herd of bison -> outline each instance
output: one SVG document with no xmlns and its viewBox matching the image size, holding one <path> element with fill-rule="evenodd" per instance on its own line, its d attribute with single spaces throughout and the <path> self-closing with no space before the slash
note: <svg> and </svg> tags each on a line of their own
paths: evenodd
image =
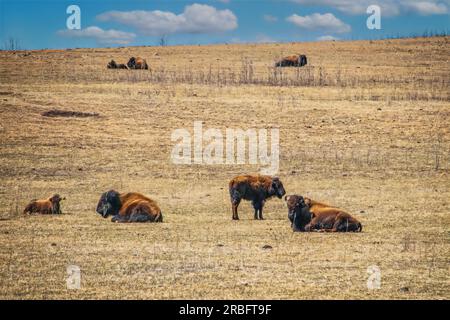
<svg viewBox="0 0 450 320">
<path fill-rule="evenodd" d="M 138 57 L 136 58 L 132 56 L 126 64 L 121 63 L 117 63 L 115 60 L 111 60 L 107 65 L 107 69 L 150 69 L 145 59 Z M 300 54 L 296 55 L 293 55 L 282 58 L 281 60 L 275 63 L 275 67 L 304 67 L 307 63 L 307 56 Z"/>
<path fill-rule="evenodd" d="M 238 207 L 242 199 L 251 201 L 254 211 L 254 219 L 263 219 L 263 207 L 266 200 L 275 196 L 286 201 L 288 210 L 288 215 L 293 231 L 309 232 L 313 231 L 326 232 L 357 232 L 362 231 L 362 224 L 349 214 L 341 209 L 298 195 L 287 195 L 280 178 L 262 175 L 242 175 L 234 178 L 229 183 L 229 190 L 232 209 L 232 220 L 239 220 Z M 111 222 L 162 222 L 163 218 L 161 210 L 156 202 L 150 198 L 136 192 L 120 193 L 114 190 L 110 190 L 102 194 L 96 208 L 96 212 L 104 218 L 112 216 Z M 43 214 L 61 214 L 60 202 L 65 199 L 56 194 L 49 198 L 42 200 L 32 200 L 26 207 L 23 213 L 28 214 L 38 213 Z"/>
<path fill-rule="evenodd" d="M 293 231 L 308 232 L 312 231 L 327 232 L 362 232 L 362 224 L 349 214 L 341 209 L 298 195 L 287 195 L 281 180 L 277 177 L 258 175 L 242 175 L 234 178 L 229 182 L 229 190 L 232 209 L 232 220 L 239 220 L 238 207 L 242 199 L 251 201 L 254 211 L 254 219 L 263 220 L 263 207 L 266 200 L 275 196 L 286 201 L 288 210 L 288 215 Z M 104 218 L 112 216 L 111 222 L 162 222 L 163 218 L 161 210 L 155 201 L 137 192 L 121 193 L 114 190 L 110 190 L 102 194 L 96 208 L 96 212 Z M 25 207 L 24 214 L 61 214 L 60 202 L 65 199 L 56 194 L 49 198 L 42 200 L 33 200 Z M 126 64 L 120 64 L 112 60 L 106 66 L 110 69 L 150 69 L 145 59 L 138 57 L 131 57 Z M 301 67 L 307 65 L 307 59 L 305 55 L 291 55 L 275 63 L 275 67 Z"/>
</svg>

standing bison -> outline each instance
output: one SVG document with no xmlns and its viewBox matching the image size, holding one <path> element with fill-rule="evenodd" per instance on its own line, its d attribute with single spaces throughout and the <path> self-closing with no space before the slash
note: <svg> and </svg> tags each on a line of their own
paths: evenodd
<svg viewBox="0 0 450 320">
<path fill-rule="evenodd" d="M 128 62 L 127 64 L 128 68 L 133 69 L 148 69 L 148 66 L 145 59 L 139 57 L 135 58 L 136 57 L 131 57 Z"/>
<path fill-rule="evenodd" d="M 291 55 L 293 56 L 289 56 L 282 59 L 275 64 L 275 67 L 289 67 L 291 66 L 296 67 L 302 67 L 306 65 L 307 63 L 307 57 L 304 55 Z"/>
<path fill-rule="evenodd" d="M 362 231 L 362 227 L 361 223 L 345 211 L 313 200 L 308 198 L 297 195 L 285 196 L 288 208 L 288 216 L 292 224 L 293 231 L 313 231 L 336 232 L 358 232 Z"/>
<path fill-rule="evenodd" d="M 229 183 L 229 191 L 231 199 L 232 209 L 232 216 L 233 220 L 239 220 L 238 213 L 238 207 L 242 199 L 251 200 L 254 210 L 254 219 L 258 219 L 263 220 L 263 207 L 266 199 L 276 196 L 281 199 L 285 193 L 285 190 L 281 181 L 277 177 L 273 177 L 260 175 L 243 175 L 233 178 Z"/>
<path fill-rule="evenodd" d="M 162 213 L 155 201 L 139 193 L 132 192 L 121 194 L 114 190 L 110 190 L 102 194 L 98 203 L 96 210 L 96 212 L 106 218 L 111 215 L 112 217 L 111 221 L 124 223 L 127 222 L 162 222 Z"/>
<path fill-rule="evenodd" d="M 32 200 L 25 208 L 23 212 L 25 214 L 30 214 L 34 213 L 43 214 L 62 214 L 62 212 L 60 206 L 60 201 L 64 200 L 66 198 L 61 198 L 59 194 L 55 194 L 47 199 L 39 200 Z"/>
</svg>

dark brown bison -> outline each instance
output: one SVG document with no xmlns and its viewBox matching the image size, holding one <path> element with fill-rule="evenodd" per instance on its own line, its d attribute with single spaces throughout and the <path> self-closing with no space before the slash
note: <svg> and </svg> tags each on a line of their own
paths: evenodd
<svg viewBox="0 0 450 320">
<path fill-rule="evenodd" d="M 112 216 L 111 222 L 162 222 L 163 219 L 161 211 L 156 202 L 142 194 L 133 192 L 121 194 L 114 190 L 110 190 L 102 194 L 95 211 L 104 217 Z"/>
<path fill-rule="evenodd" d="M 39 200 L 32 200 L 25 208 L 23 212 L 25 214 L 30 214 L 34 213 L 43 214 L 62 214 L 62 212 L 60 206 L 60 201 L 65 200 L 65 198 L 61 198 L 60 195 L 56 194 L 51 197 L 47 199 Z"/>
<path fill-rule="evenodd" d="M 254 219 L 258 219 L 263 220 L 263 207 L 266 199 L 276 196 L 281 199 L 285 193 L 285 190 L 281 181 L 277 177 L 273 177 L 260 175 L 242 175 L 234 178 L 229 182 L 229 191 L 231 199 L 232 209 L 232 216 L 233 220 L 239 220 L 237 208 L 242 199 L 251 200 L 254 210 Z"/>
<path fill-rule="evenodd" d="M 139 57 L 135 58 L 136 57 L 131 57 L 128 62 L 127 65 L 130 69 L 148 69 L 148 66 L 145 59 Z"/>
<path fill-rule="evenodd" d="M 312 218 L 312 214 L 309 210 L 308 206 L 306 205 L 303 197 L 301 196 L 291 195 L 293 196 L 285 196 L 285 201 L 287 202 L 288 212 L 288 217 L 291 223 L 291 226 L 294 231 L 305 231 L 305 226 L 311 222 Z"/>
<path fill-rule="evenodd" d="M 301 67 L 306 65 L 307 63 L 307 57 L 304 55 L 291 55 L 293 56 L 289 56 L 282 59 L 275 64 L 276 67 L 291 67 L 289 66 L 297 67 Z"/>
<path fill-rule="evenodd" d="M 113 60 L 112 60 L 107 64 L 107 68 L 112 69 L 129 69 L 127 65 L 125 64 L 118 64 Z"/>
<path fill-rule="evenodd" d="M 288 216 L 291 222 L 294 231 L 313 231 L 336 232 L 358 232 L 362 231 L 362 227 L 361 223 L 349 214 L 342 210 L 313 200 L 308 198 L 296 195 L 285 196 L 288 208 Z"/>
</svg>

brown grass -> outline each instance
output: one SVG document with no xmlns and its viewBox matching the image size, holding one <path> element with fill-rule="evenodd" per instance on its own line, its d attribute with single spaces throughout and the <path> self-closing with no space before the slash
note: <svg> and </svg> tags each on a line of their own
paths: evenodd
<svg viewBox="0 0 450 320">
<path fill-rule="evenodd" d="M 449 299 L 450 221 L 449 47 L 450 37 L 400 40 L 253 45 L 152 47 L 34 51 L 25 57 L 22 53 L 0 52 L 0 264 L 0 297 L 8 299 L 131 298 L 166 299 L 180 298 L 297 299 L 338 298 Z M 241 221 L 232 221 L 227 182 L 234 175 L 260 170 L 256 165 L 174 165 L 170 160 L 172 129 L 192 127 L 195 120 L 202 120 L 204 128 L 280 128 L 280 176 L 288 192 L 301 194 L 347 209 L 364 224 L 361 234 L 292 233 L 284 203 L 280 199 L 266 202 L 265 221 L 253 221 L 250 203 L 243 203 L 240 208 Z M 141 192 L 157 200 L 165 216 L 162 224 L 114 224 L 94 213 L 100 193 L 110 188 Z M 21 212 L 29 199 L 46 197 L 56 192 L 65 197 L 62 216 L 22 216 Z M 112 58 L 125 62 L 131 55 L 145 57 L 152 70 L 106 70 L 106 63 Z M 307 68 L 275 70 L 272 65 L 280 56 L 300 52 L 307 54 L 309 64 Z M 81 267 L 82 281 L 80 290 L 66 289 L 66 267 L 72 263 Z M 53 109 L 100 114 L 101 118 L 45 117 L 40 114 Z M 367 290 L 368 266 L 377 265 L 381 271 L 381 290 Z"/>
</svg>

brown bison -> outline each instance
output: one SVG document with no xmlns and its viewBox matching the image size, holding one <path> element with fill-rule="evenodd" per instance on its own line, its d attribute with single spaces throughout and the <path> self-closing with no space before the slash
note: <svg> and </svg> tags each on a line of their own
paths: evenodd
<svg viewBox="0 0 450 320">
<path fill-rule="evenodd" d="M 285 190 L 281 181 L 277 177 L 273 177 L 260 175 L 243 175 L 233 178 L 229 183 L 229 190 L 232 206 L 232 216 L 233 220 L 239 220 L 237 208 L 242 199 L 251 200 L 254 210 L 254 219 L 258 219 L 263 220 L 263 207 L 265 200 L 275 196 L 281 199 L 285 193 Z"/>
<path fill-rule="evenodd" d="M 121 194 L 114 190 L 110 190 L 102 194 L 95 211 L 105 218 L 111 215 L 112 217 L 111 222 L 162 222 L 163 219 L 161 211 L 156 202 L 142 194 L 133 192 Z"/>
<path fill-rule="evenodd" d="M 127 65 L 125 64 L 118 64 L 113 60 L 112 60 L 107 64 L 107 68 L 112 69 L 129 69 Z"/>
<path fill-rule="evenodd" d="M 308 198 L 296 195 L 285 196 L 288 208 L 288 216 L 291 222 L 294 231 L 313 231 L 336 232 L 358 232 L 362 231 L 362 227 L 361 223 L 343 210 L 318 202 Z"/>
<path fill-rule="evenodd" d="M 282 59 L 275 64 L 276 67 L 291 67 L 289 66 L 297 67 L 301 67 L 306 65 L 307 63 L 307 57 L 304 55 L 292 55 Z"/>
<path fill-rule="evenodd" d="M 130 69 L 148 69 L 148 66 L 145 59 L 139 57 L 135 58 L 136 57 L 131 57 L 128 62 L 127 65 Z"/>
<path fill-rule="evenodd" d="M 62 214 L 62 212 L 60 206 L 60 201 L 65 200 L 65 198 L 61 198 L 59 194 L 56 194 L 51 197 L 47 199 L 39 200 L 32 200 L 25 208 L 23 212 L 25 214 L 30 214 L 34 213 L 43 214 Z"/>
</svg>

